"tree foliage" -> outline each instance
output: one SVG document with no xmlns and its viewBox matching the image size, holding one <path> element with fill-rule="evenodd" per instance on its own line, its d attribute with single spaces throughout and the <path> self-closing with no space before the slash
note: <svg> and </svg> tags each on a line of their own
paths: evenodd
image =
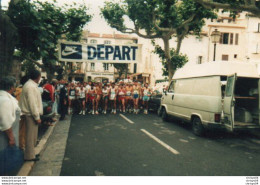
<svg viewBox="0 0 260 185">
<path fill-rule="evenodd" d="M 10 19 L 3 10 L 0 9 L 0 77 L 6 76 L 9 75 L 10 70 L 11 72 L 13 61 L 13 54 L 15 46 L 17 43 L 17 39 L 18 35 L 17 34 L 17 30 L 15 26 Z"/>
<path fill-rule="evenodd" d="M 169 75 L 169 79 L 171 79 L 175 70 L 178 65 L 171 61 L 169 40 L 174 36 L 177 37 L 178 44 L 176 51 L 179 54 L 181 43 L 185 36 L 189 34 L 199 34 L 204 23 L 204 18 L 215 18 L 216 16 L 214 12 L 205 8 L 192 0 L 185 0 L 181 1 L 175 0 L 124 0 L 119 2 L 105 2 L 105 6 L 101 10 L 103 16 L 109 25 L 114 28 L 123 33 L 137 34 L 138 36 L 149 39 L 154 39 L 158 38 L 164 40 L 164 52 L 166 60 L 166 63 Z M 128 18 L 131 22 L 133 26 L 129 28 L 126 24 L 125 18 Z"/>
<path fill-rule="evenodd" d="M 127 77 L 128 71 L 128 64 L 126 63 L 113 63 L 113 66 L 117 69 L 119 74 L 119 78 L 121 78 L 122 75 L 125 74 L 125 79 Z"/>
<path fill-rule="evenodd" d="M 188 62 L 188 58 L 187 55 L 182 54 L 175 52 L 177 51 L 173 48 L 171 48 L 170 51 L 170 57 L 171 55 L 170 61 L 176 65 L 176 69 L 178 69 L 182 67 Z M 155 49 L 153 52 L 159 55 L 160 59 L 160 63 L 161 61 L 163 65 L 162 72 L 163 70 L 163 76 L 168 76 L 168 68 L 166 59 L 165 54 L 162 48 L 157 44 L 156 44 L 153 39 L 152 44 L 154 45 Z"/>
<path fill-rule="evenodd" d="M 57 45 L 59 40 L 64 36 L 69 40 L 76 41 L 80 39 L 82 31 L 84 25 L 91 20 L 91 15 L 87 14 L 87 7 L 84 5 L 78 7 L 71 5 L 65 5 L 62 7 L 56 6 L 56 1 L 49 2 L 19 0 L 18 2 L 14 3 L 10 3 L 9 8 L 7 14 L 11 19 L 14 24 L 17 28 L 19 37 L 18 41 L 16 48 L 21 51 L 21 56 L 25 59 L 44 69 L 47 73 L 48 78 L 51 79 L 56 71 L 57 69 L 58 56 L 57 53 Z M 42 58 L 42 65 L 36 61 Z"/>
<path fill-rule="evenodd" d="M 247 11 L 253 14 L 258 17 L 260 17 L 260 1 L 256 0 L 193 0 L 196 1 L 198 3 L 202 4 L 204 7 L 212 9 L 221 9 L 233 12 L 234 13 L 236 13 L 242 11 Z"/>
</svg>

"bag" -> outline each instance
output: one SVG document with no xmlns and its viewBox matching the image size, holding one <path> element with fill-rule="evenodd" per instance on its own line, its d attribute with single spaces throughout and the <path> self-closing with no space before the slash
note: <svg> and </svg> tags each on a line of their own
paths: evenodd
<svg viewBox="0 0 260 185">
<path fill-rule="evenodd" d="M 15 146 L 9 146 L 0 152 L 0 176 L 6 175 L 10 175 L 10 173 L 20 169 L 20 168 L 23 164 L 24 160 L 24 155 L 22 151 L 19 147 Z"/>
</svg>

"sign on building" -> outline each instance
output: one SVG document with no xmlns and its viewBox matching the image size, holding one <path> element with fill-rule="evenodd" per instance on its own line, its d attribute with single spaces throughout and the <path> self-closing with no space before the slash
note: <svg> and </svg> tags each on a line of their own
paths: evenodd
<svg viewBox="0 0 260 185">
<path fill-rule="evenodd" d="M 142 45 L 138 44 L 119 45 L 89 44 L 85 44 L 74 42 L 60 42 L 59 45 L 59 60 L 61 61 L 76 62 L 92 62 L 115 63 L 136 63 L 141 60 L 141 55 Z"/>
</svg>

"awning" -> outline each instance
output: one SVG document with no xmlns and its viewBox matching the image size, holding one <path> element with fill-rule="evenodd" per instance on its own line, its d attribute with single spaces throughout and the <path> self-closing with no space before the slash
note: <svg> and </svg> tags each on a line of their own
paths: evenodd
<svg viewBox="0 0 260 185">
<path fill-rule="evenodd" d="M 151 75 L 148 73 L 137 73 L 135 74 L 129 75 L 129 77 L 133 77 L 141 75 L 144 77 L 149 77 Z"/>
</svg>

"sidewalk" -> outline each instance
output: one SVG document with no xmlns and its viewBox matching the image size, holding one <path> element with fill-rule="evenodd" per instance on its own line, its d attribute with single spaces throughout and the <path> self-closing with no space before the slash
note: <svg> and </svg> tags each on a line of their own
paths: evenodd
<svg viewBox="0 0 260 185">
<path fill-rule="evenodd" d="M 66 145 L 69 129 L 71 120 L 71 116 L 68 116 L 66 120 L 57 122 L 54 128 L 50 128 L 45 135 L 41 140 L 39 144 L 36 148 L 36 153 L 40 153 L 40 161 L 36 162 L 26 162 L 21 169 L 17 175 L 18 176 L 57 176 L 60 174 L 62 163 L 64 156 Z"/>
</svg>

